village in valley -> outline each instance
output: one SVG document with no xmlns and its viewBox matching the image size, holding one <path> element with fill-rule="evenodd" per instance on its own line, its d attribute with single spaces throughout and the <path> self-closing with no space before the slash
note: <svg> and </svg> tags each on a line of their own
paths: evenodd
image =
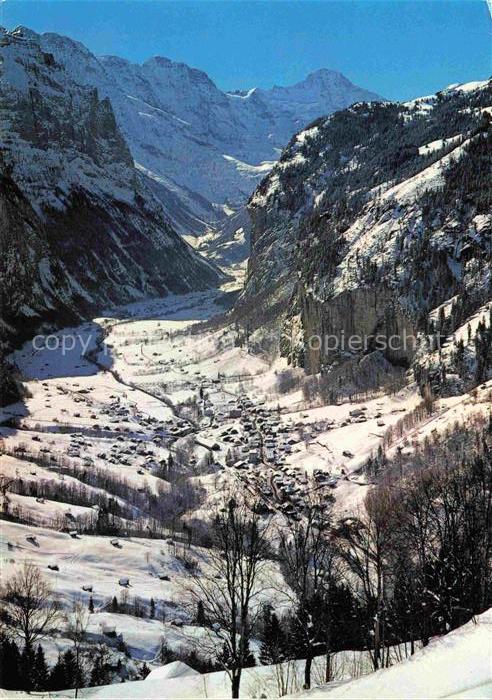
<svg viewBox="0 0 492 700">
<path fill-rule="evenodd" d="M 490 401 L 490 381 L 471 395 L 441 400 L 425 419 L 402 423 L 422 402 L 412 385 L 396 388 L 393 394 L 374 392 L 335 405 L 309 406 L 282 357 L 267 361 L 238 340 L 238 326 L 209 323 L 221 310 L 219 292 L 135 304 L 81 327 L 53 335 L 50 348 L 37 349 L 29 342 L 14 355 L 27 380 L 28 397 L 23 405 L 9 407 L 2 412 L 2 531 L 0 540 L 3 572 L 23 561 L 35 562 L 67 607 L 78 603 L 90 610 L 87 638 L 111 651 L 113 673 L 137 679 L 143 663 L 149 670 L 169 659 L 199 655 L 210 635 L 189 599 L 190 569 L 207 566 L 208 550 L 213 540 L 213 514 L 223 510 L 228 498 L 240 496 L 263 523 L 279 533 L 305 521 L 316 503 L 317 518 L 335 514 L 339 525 L 359 512 L 375 476 L 367 470 L 368 461 L 380 454 L 401 456 L 454 422 L 485 414 Z M 275 596 L 280 611 L 292 605 L 291 595 L 275 593 L 283 576 L 272 554 L 263 604 Z M 43 643 L 51 663 L 69 643 L 61 629 Z"/>
<path fill-rule="evenodd" d="M 304 698 L 360 700 L 489 697 L 491 693 L 492 411 L 492 89 L 486 4 L 394 3 L 369 11 L 366 2 L 101 3 L 44 1 L 38 13 L 25 2 L 1 2 L 0 71 L 0 463 L 0 699 L 193 700 Z"/>
</svg>

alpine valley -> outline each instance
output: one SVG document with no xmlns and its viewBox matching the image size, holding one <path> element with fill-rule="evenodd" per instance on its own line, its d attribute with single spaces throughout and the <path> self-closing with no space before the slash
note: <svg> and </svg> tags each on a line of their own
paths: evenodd
<svg viewBox="0 0 492 700">
<path fill-rule="evenodd" d="M 20 29 L 0 31 L 0 286 L 2 291 L 0 449 L 0 697 L 169 698 L 281 697 L 354 698 L 487 697 L 492 689 L 490 662 L 492 514 L 492 289 L 491 80 L 445 86 L 437 93 L 398 104 L 354 85 L 340 73 L 321 69 L 294 86 L 223 93 L 204 72 L 158 56 L 138 65 L 114 56 L 96 56 L 72 38 Z"/>
</svg>

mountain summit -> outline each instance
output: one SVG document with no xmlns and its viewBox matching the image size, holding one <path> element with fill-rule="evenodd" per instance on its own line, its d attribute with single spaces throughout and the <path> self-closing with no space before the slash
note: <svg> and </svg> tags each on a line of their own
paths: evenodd
<svg viewBox="0 0 492 700">
<path fill-rule="evenodd" d="M 201 233 L 210 223 L 225 217 L 224 212 L 243 204 L 277 159 L 293 134 L 316 118 L 346 107 L 355 102 L 377 100 L 378 96 L 354 85 L 340 73 L 323 69 L 310 74 L 305 80 L 292 86 L 234 92 L 222 92 L 204 72 L 162 57 L 153 57 L 139 65 L 114 56 L 96 57 L 80 43 L 56 34 L 44 34 L 38 37 L 43 50 L 52 54 L 68 77 L 80 84 L 97 88 L 100 98 L 110 98 L 118 126 L 125 138 L 137 167 L 150 182 L 155 193 L 164 205 L 173 224 L 182 233 Z"/>
</svg>

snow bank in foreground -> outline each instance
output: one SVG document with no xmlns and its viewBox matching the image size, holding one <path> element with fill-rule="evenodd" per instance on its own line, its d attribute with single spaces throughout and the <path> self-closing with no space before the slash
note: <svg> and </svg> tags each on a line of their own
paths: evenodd
<svg viewBox="0 0 492 700">
<path fill-rule="evenodd" d="M 175 661 L 155 669 L 147 676 L 146 681 L 152 681 L 175 678 L 192 675 L 196 675 L 199 673 L 185 663 L 180 661 Z"/>
<path fill-rule="evenodd" d="M 408 700 L 413 699 L 452 698 L 479 698 L 492 697 L 492 609 L 478 617 L 477 623 L 471 622 L 443 637 L 435 638 L 429 646 L 419 651 L 410 659 L 390 668 L 373 673 L 356 680 L 338 684 L 330 684 L 316 688 L 296 696 L 310 698 L 344 698 L 362 700 L 368 698 Z"/>
<path fill-rule="evenodd" d="M 435 638 L 428 647 L 419 651 L 410 659 L 387 669 L 366 675 L 356 680 L 328 684 L 288 697 L 329 699 L 333 698 L 387 700 L 431 700 L 435 698 L 470 699 L 491 697 L 492 685 L 492 609 L 478 617 L 476 624 L 471 622 L 443 637 Z M 121 700 L 156 700 L 169 699 L 176 700 L 208 698 L 212 700 L 230 698 L 230 683 L 225 671 L 200 675 L 179 661 L 156 669 L 145 680 L 94 688 L 83 689 L 78 693 L 81 698 Z M 278 692 L 274 667 L 263 666 L 244 670 L 241 685 L 241 698 L 277 698 Z M 73 697 L 74 691 L 60 691 L 52 694 L 36 693 L 37 698 L 62 698 Z M 0 690 L 0 697 L 26 699 L 33 696 L 24 693 Z"/>
</svg>

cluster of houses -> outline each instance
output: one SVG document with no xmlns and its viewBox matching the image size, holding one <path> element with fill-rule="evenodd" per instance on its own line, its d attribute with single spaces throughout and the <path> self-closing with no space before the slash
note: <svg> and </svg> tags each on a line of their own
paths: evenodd
<svg viewBox="0 0 492 700">
<path fill-rule="evenodd" d="M 290 520 L 299 520 L 306 505 L 309 493 L 314 489 L 331 489 L 336 487 L 337 479 L 326 472 L 317 473 L 310 477 L 304 472 L 287 464 L 288 455 L 297 450 L 302 440 L 311 440 L 318 434 L 329 428 L 327 421 L 309 427 L 308 431 L 304 422 L 290 423 L 283 421 L 275 409 L 266 406 L 264 401 L 255 402 L 243 394 L 223 406 L 217 419 L 222 427 L 214 434 L 215 438 L 205 441 L 200 438 L 200 443 L 212 450 L 226 449 L 228 454 L 227 465 L 257 502 L 257 509 L 264 513 L 278 512 Z"/>
</svg>

